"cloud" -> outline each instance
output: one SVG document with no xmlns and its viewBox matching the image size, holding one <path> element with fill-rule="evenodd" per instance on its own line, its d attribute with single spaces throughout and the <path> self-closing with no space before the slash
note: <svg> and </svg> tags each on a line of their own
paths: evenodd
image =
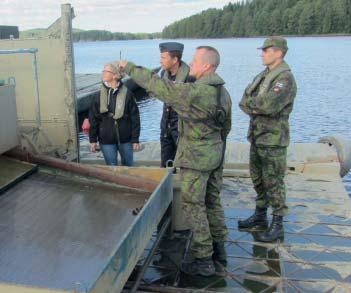
<svg viewBox="0 0 351 293">
<path fill-rule="evenodd" d="M 175 21 L 209 8 L 220 8 L 230 2 L 226 0 L 175 0 L 172 2 L 168 0 L 157 0 L 153 1 L 147 0 L 107 0 L 103 1 L 99 0 L 73 0 L 69 3 L 74 7 L 76 17 L 73 22 L 73 27 L 84 29 L 104 29 L 112 31 L 127 32 L 152 32 L 161 31 L 163 27 Z M 30 1 L 16 0 L 2 0 L 2 4 L 0 7 L 0 25 L 18 25 L 21 30 L 36 28 L 46 28 L 60 16 L 60 4 L 68 2 L 63 0 L 34 0 Z"/>
</svg>

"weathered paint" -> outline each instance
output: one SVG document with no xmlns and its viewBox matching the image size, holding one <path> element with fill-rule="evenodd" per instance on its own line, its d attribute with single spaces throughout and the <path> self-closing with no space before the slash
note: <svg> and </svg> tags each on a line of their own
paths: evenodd
<svg viewBox="0 0 351 293">
<path fill-rule="evenodd" d="M 133 223 L 126 232 L 123 239 L 121 241 L 116 247 L 115 252 L 112 256 L 108 264 L 101 273 L 96 282 L 90 287 L 89 285 L 89 292 L 99 293 L 102 292 L 120 292 L 141 255 L 145 246 L 151 237 L 156 225 L 158 224 L 172 200 L 172 179 L 171 170 L 169 170 L 160 183 L 156 190 L 153 192 L 148 201 L 143 207 L 141 211 L 136 217 Z"/>
<path fill-rule="evenodd" d="M 6 85 L 4 86 L 0 86 L 0 155 L 5 152 L 19 144 L 17 128 L 17 116 L 15 94 L 15 87 L 12 85 Z"/>
<path fill-rule="evenodd" d="M 159 174 L 164 174 L 158 188 L 150 195 L 136 190 L 124 188 L 94 180 L 87 180 L 86 178 L 54 169 L 41 168 L 40 172 L 31 176 L 5 192 L 0 199 L 0 209 L 7 209 L 0 213 L 0 222 L 3 227 L 0 231 L 0 259 L 0 288 L 9 288 L 8 284 L 19 290 L 25 288 L 21 292 L 33 292 L 31 286 L 43 288 L 42 292 L 61 292 L 73 290 L 77 292 L 119 292 L 122 288 L 152 235 L 153 231 L 172 199 L 172 178 L 170 170 L 159 169 Z M 135 217 L 131 210 L 144 205 L 140 213 Z M 153 179 L 158 171 L 154 170 L 148 174 Z M 20 269 L 16 268 L 20 257 L 23 262 Z M 14 160 L 5 158 L 9 167 Z M 128 173 L 125 169 L 120 173 Z"/>
<path fill-rule="evenodd" d="M 21 144 L 31 150 L 40 153 L 54 153 L 62 157 L 75 158 L 78 152 L 77 141 L 74 73 L 73 55 L 71 37 L 71 9 L 70 5 L 62 5 L 61 29 L 65 29 L 63 35 L 30 39 L 0 40 L 0 50 L 14 50 L 24 48 L 33 48 L 38 50 L 36 55 L 38 79 L 33 78 L 32 54 L 0 55 L 0 76 L 6 78 L 14 76 L 17 82 L 16 93 L 18 128 Z M 38 108 L 37 96 L 41 96 Z M 38 128 L 38 116 L 42 127 Z M 5 110 L 0 108 L 1 117 Z M 36 90 L 38 81 L 38 92 Z"/>
<path fill-rule="evenodd" d="M 7 293 L 74 293 L 77 291 L 73 290 L 58 290 L 43 288 L 38 287 L 22 286 L 17 285 L 13 284 L 0 284 L 0 292 Z"/>
</svg>

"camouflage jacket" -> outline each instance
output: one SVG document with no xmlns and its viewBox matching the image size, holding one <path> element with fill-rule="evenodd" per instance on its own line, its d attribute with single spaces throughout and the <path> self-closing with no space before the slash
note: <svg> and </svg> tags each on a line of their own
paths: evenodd
<svg viewBox="0 0 351 293">
<path fill-rule="evenodd" d="M 193 169 L 203 171 L 208 171 L 218 168 L 222 162 L 224 146 L 224 142 L 231 128 L 231 100 L 229 94 L 223 86 L 225 82 L 215 73 L 205 76 L 193 83 L 175 83 L 161 78 L 153 73 L 149 70 L 142 67 L 136 66 L 132 63 L 128 63 L 124 70 L 137 83 L 155 97 L 171 105 L 174 110 L 178 113 L 179 121 L 179 140 L 177 152 L 175 160 L 175 166 Z M 220 104 L 224 118 L 220 124 L 216 122 L 218 115 L 218 104 Z"/>
<path fill-rule="evenodd" d="M 290 141 L 289 126 L 289 115 L 293 108 L 293 104 L 297 89 L 294 77 L 288 65 L 284 62 L 269 72 L 268 68 L 255 77 L 252 83 L 247 86 L 239 106 L 244 112 L 250 116 L 250 124 L 248 132 L 248 140 L 252 143 L 258 146 L 279 146 L 284 147 L 288 146 Z"/>
</svg>

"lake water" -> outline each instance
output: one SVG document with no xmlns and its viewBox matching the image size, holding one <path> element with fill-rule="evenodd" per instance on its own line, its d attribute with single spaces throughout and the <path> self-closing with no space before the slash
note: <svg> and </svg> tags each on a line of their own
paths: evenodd
<svg viewBox="0 0 351 293">
<path fill-rule="evenodd" d="M 292 142 L 317 142 L 320 137 L 330 135 L 340 134 L 351 140 L 350 114 L 351 110 L 351 37 L 310 37 L 306 38 L 288 38 L 289 49 L 286 59 L 291 67 L 297 81 L 298 89 L 294 110 L 290 118 Z M 218 72 L 226 82 L 226 86 L 231 95 L 233 103 L 233 119 L 232 130 L 228 139 L 238 141 L 245 141 L 248 124 L 248 118 L 237 106 L 244 89 L 257 73 L 263 70 L 260 57 L 260 53 L 257 49 L 263 42 L 263 38 L 252 38 L 248 39 L 214 39 L 180 40 L 185 46 L 183 60 L 189 62 L 195 48 L 200 45 L 210 45 L 218 49 L 221 55 L 221 63 Z M 76 73 L 87 73 L 100 72 L 104 63 L 119 59 L 120 53 L 123 59 L 129 60 L 141 65 L 153 68 L 159 66 L 159 56 L 158 45 L 161 40 L 141 40 L 139 41 L 116 41 L 76 43 L 74 47 L 75 57 Z M 140 103 L 140 107 L 142 126 L 141 141 L 159 140 L 159 122 L 162 111 L 162 103 L 154 99 L 150 99 Z M 347 190 L 351 195 L 351 177 L 350 172 L 344 179 Z"/>
</svg>

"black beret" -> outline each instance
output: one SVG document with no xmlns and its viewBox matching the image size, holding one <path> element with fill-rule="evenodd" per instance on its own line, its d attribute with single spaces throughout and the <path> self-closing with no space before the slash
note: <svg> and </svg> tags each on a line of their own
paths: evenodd
<svg viewBox="0 0 351 293">
<path fill-rule="evenodd" d="M 184 45 L 182 43 L 174 42 L 164 42 L 159 44 L 160 51 L 161 53 L 163 52 L 178 51 L 182 53 L 184 49 Z"/>
</svg>

